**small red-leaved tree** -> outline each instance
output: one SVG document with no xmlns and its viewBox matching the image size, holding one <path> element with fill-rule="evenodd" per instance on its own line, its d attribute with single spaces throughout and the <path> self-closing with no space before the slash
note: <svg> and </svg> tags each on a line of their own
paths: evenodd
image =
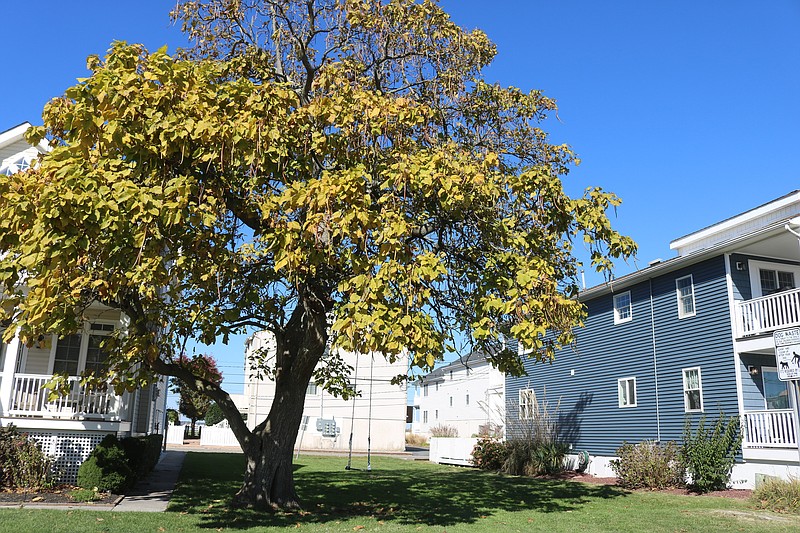
<svg viewBox="0 0 800 533">
<path fill-rule="evenodd" d="M 172 378 L 172 391 L 179 394 L 179 412 L 191 420 L 191 436 L 195 435 L 196 421 L 204 419 L 212 402 L 208 396 L 198 391 L 196 387 L 191 387 L 179 378 Z M 184 356 L 179 363 L 195 376 L 213 383 L 220 385 L 223 377 L 217 367 L 215 359 L 210 355 L 201 355 L 190 358 Z"/>
</svg>

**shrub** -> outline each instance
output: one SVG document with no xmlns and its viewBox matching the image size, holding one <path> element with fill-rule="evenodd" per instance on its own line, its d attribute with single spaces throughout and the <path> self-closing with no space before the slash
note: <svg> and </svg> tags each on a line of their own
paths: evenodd
<svg viewBox="0 0 800 533">
<path fill-rule="evenodd" d="M 753 492 L 751 500 L 756 508 L 766 509 L 778 512 L 783 512 L 796 514 L 800 514 L 800 479 L 796 478 L 791 478 L 787 480 L 776 478 L 768 478 L 757 486 Z"/>
<path fill-rule="evenodd" d="M 34 441 L 30 440 L 26 435 L 20 433 L 15 426 L 11 425 L 7 427 L 0 427 L 0 487 L 36 489 L 50 485 L 51 461 L 41 450 Z"/>
<path fill-rule="evenodd" d="M 416 434 L 409 432 L 405 432 L 405 441 L 406 445 L 420 447 L 427 447 L 429 444 L 427 437 L 423 435 Z"/>
<path fill-rule="evenodd" d="M 691 478 L 690 489 L 700 493 L 726 489 L 728 485 L 735 458 L 741 444 L 742 439 L 738 417 L 727 417 L 721 413 L 712 427 L 707 427 L 705 417 L 701 418 L 696 429 L 692 432 L 690 420 L 686 421 L 684 432 L 682 453 L 688 474 Z"/>
<path fill-rule="evenodd" d="M 131 468 L 123 447 L 115 435 L 107 435 L 94 449 L 87 460 L 81 465 L 78 471 L 78 486 L 85 489 L 95 489 L 104 492 L 120 493 L 135 481 L 135 473 Z"/>
<path fill-rule="evenodd" d="M 616 452 L 619 459 L 611 461 L 611 466 L 618 479 L 618 483 L 624 487 L 634 489 L 640 488 L 661 489 L 680 487 L 685 484 L 685 467 L 681 459 L 680 448 L 673 442 L 668 442 L 663 446 L 651 441 L 645 441 L 637 444 L 624 443 Z"/>
<path fill-rule="evenodd" d="M 158 462 L 160 456 L 162 444 L 162 436 L 157 434 L 134 437 L 125 437 L 120 443 L 125 453 L 129 466 L 137 478 L 142 478 L 152 470 Z"/>
<path fill-rule="evenodd" d="M 501 470 L 507 474 L 534 476 L 555 474 L 563 470 L 564 459 L 568 450 L 568 445 L 555 441 L 537 441 L 521 438 L 509 440 L 506 444 L 506 457 Z"/>
<path fill-rule="evenodd" d="M 452 426 L 442 425 L 438 425 L 430 428 L 431 436 L 436 437 L 444 437 L 453 438 L 458 437 L 458 429 Z"/>
<path fill-rule="evenodd" d="M 472 451 L 473 465 L 481 469 L 496 471 L 501 469 L 506 459 L 508 453 L 504 443 L 494 438 L 485 437 L 479 439 Z"/>
<path fill-rule="evenodd" d="M 225 419 L 225 417 L 220 407 L 214 402 L 209 406 L 204 419 L 207 426 L 211 426 L 215 425 Z"/>
</svg>

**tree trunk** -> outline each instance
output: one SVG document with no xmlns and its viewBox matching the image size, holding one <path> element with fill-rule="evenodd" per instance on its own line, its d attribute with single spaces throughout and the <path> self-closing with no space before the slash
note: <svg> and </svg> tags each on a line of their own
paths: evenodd
<svg viewBox="0 0 800 533">
<path fill-rule="evenodd" d="M 313 372 L 325 351 L 327 336 L 326 309 L 318 303 L 318 299 L 311 300 L 302 298 L 294 312 L 282 336 L 276 336 L 277 346 L 275 366 L 275 394 L 269 414 L 264 422 L 259 423 L 245 440 L 242 447 L 247 461 L 243 485 L 234 498 L 234 505 L 263 509 L 290 508 L 299 508 L 300 504 L 294 486 L 292 457 L 303 413 L 306 389 Z"/>
<path fill-rule="evenodd" d="M 302 417 L 305 395 L 305 388 L 294 390 L 290 387 L 284 387 L 280 392 L 276 382 L 276 395 L 265 424 L 261 424 L 253 432 L 250 444 L 245 450 L 246 464 L 243 485 L 234 498 L 234 505 L 262 509 L 299 508 L 299 502 L 294 485 L 292 460 L 294 447 Z"/>
</svg>

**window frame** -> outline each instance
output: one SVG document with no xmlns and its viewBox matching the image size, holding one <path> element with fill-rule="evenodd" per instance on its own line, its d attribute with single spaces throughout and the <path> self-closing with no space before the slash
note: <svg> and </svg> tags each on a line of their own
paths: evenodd
<svg viewBox="0 0 800 533">
<path fill-rule="evenodd" d="M 518 392 L 518 418 L 521 420 L 534 420 L 534 412 L 533 405 L 535 405 L 536 399 L 536 394 L 534 389 L 520 389 Z"/>
<path fill-rule="evenodd" d="M 614 324 L 620 324 L 632 321 L 633 316 L 632 309 L 632 302 L 631 291 L 626 291 L 621 293 L 613 295 Z M 628 315 L 622 319 L 620 316 L 620 310 L 622 307 L 618 305 L 618 300 L 624 297 L 627 297 L 627 305 Z"/>
<path fill-rule="evenodd" d="M 80 341 L 76 374 L 70 376 L 81 376 L 86 370 L 87 366 L 90 337 L 105 337 L 112 336 L 120 326 L 119 321 L 104 319 L 97 319 L 84 322 L 82 328 L 75 335 L 80 335 Z M 58 344 L 61 339 L 58 335 L 53 334 L 51 336 L 51 344 L 48 365 L 48 372 L 53 375 Z M 104 326 L 111 326 L 113 329 L 93 329 L 93 325 Z"/>
<path fill-rule="evenodd" d="M 693 367 L 682 368 L 682 381 L 684 405 L 684 409 L 686 413 L 700 413 L 704 412 L 704 403 L 701 367 L 697 366 Z M 699 397 L 700 409 L 691 409 L 689 405 L 688 393 L 696 390 L 699 392 Z M 696 389 L 688 389 L 687 372 L 696 371 L 697 371 L 698 385 Z"/>
<path fill-rule="evenodd" d="M 676 294 L 678 311 L 678 318 L 681 319 L 696 316 L 697 312 L 694 283 L 693 282 L 693 275 L 689 274 L 675 279 Z M 681 294 L 681 287 L 679 286 L 679 282 L 688 279 L 691 291 L 690 295 L 692 304 L 692 312 L 684 312 L 683 299 L 687 297 Z"/>
<path fill-rule="evenodd" d="M 761 366 L 761 375 L 763 395 L 764 407 L 765 410 L 770 411 L 780 410 L 781 409 L 770 408 L 768 402 L 767 389 L 766 391 L 767 386 L 764 377 L 767 372 L 773 373 L 777 375 L 779 373 L 777 367 L 765 366 Z M 788 382 L 780 382 L 784 384 L 787 395 L 792 393 L 791 389 Z M 791 403 L 790 401 L 787 409 L 791 409 Z"/>
<path fill-rule="evenodd" d="M 425 410 L 423 412 L 423 424 L 427 424 L 428 422 L 428 412 L 429 411 Z"/>
<path fill-rule="evenodd" d="M 638 399 L 637 380 L 635 376 L 626 377 L 617 379 L 618 407 L 621 408 L 634 408 L 638 406 Z M 630 401 L 630 394 L 631 390 L 628 384 L 632 383 L 633 403 L 623 403 L 623 383 L 626 383 L 625 391 L 626 389 L 626 398 Z"/>
<path fill-rule="evenodd" d="M 758 298 L 768 296 L 763 294 L 760 281 L 760 270 L 769 270 L 779 272 L 788 272 L 793 273 L 796 287 L 800 284 L 800 266 L 792 264 L 753 260 L 748 260 L 748 265 L 751 293 L 751 298 Z"/>
</svg>

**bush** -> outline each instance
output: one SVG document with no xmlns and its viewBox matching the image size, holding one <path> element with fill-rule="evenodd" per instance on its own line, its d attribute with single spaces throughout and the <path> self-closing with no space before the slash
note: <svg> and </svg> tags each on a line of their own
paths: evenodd
<svg viewBox="0 0 800 533">
<path fill-rule="evenodd" d="M 441 425 L 437 425 L 430 428 L 430 432 L 432 437 L 442 437 L 453 438 L 458 437 L 458 429 L 452 426 Z"/>
<path fill-rule="evenodd" d="M 207 426 L 212 426 L 217 424 L 226 418 L 225 417 L 220 407 L 213 401 L 207 411 L 204 419 Z"/>
<path fill-rule="evenodd" d="M 102 492 L 120 493 L 133 484 L 136 478 L 135 472 L 131 468 L 125 450 L 119 440 L 113 435 L 107 435 L 94 449 L 87 460 L 79 467 L 77 483 L 79 487 L 86 489 L 96 489 Z"/>
<path fill-rule="evenodd" d="M 425 447 L 429 446 L 428 438 L 426 436 L 412 433 L 410 432 L 405 432 L 405 441 L 406 445 L 410 446 L 421 447 Z"/>
<path fill-rule="evenodd" d="M 779 478 L 769 478 L 757 486 L 753 492 L 751 500 L 756 508 L 766 509 L 778 512 L 783 512 L 796 514 L 800 514 L 800 479 L 796 478 L 791 478 L 787 481 Z"/>
<path fill-rule="evenodd" d="M 155 466 L 158 462 L 160 456 L 162 444 L 162 436 L 157 434 L 137 437 L 125 437 L 120 443 L 125 452 L 126 458 L 131 469 L 137 478 L 141 478 L 148 474 Z"/>
<path fill-rule="evenodd" d="M 673 442 L 668 442 L 662 446 L 652 441 L 646 441 L 636 444 L 624 443 L 616 452 L 620 459 L 611 461 L 611 466 L 618 479 L 619 486 L 634 489 L 640 488 L 661 489 L 681 487 L 685 485 L 685 467 L 682 461 L 679 447 Z"/>
<path fill-rule="evenodd" d="M 564 460 L 569 447 L 565 444 L 555 441 L 539 441 L 519 438 L 509 440 L 506 444 L 506 457 L 501 470 L 507 474 L 533 476 L 557 474 L 563 470 Z"/>
<path fill-rule="evenodd" d="M 15 426 L 11 425 L 7 427 L 0 427 L 0 487 L 5 487 L 15 489 L 23 488 L 28 489 L 36 489 L 51 485 L 50 475 L 51 471 L 51 460 L 41 450 L 35 442 L 31 440 L 25 435 L 20 433 Z"/>
<path fill-rule="evenodd" d="M 496 471 L 501 469 L 506 459 L 508 453 L 504 443 L 494 438 L 485 437 L 479 439 L 472 451 L 473 465 L 481 469 Z"/>
<path fill-rule="evenodd" d="M 713 427 L 707 427 L 705 417 L 701 418 L 695 431 L 691 430 L 691 423 L 687 419 L 684 431 L 682 455 L 691 481 L 689 487 L 694 491 L 701 493 L 727 489 L 736 455 L 740 447 L 742 439 L 738 417 L 727 417 L 722 412 Z"/>
</svg>

